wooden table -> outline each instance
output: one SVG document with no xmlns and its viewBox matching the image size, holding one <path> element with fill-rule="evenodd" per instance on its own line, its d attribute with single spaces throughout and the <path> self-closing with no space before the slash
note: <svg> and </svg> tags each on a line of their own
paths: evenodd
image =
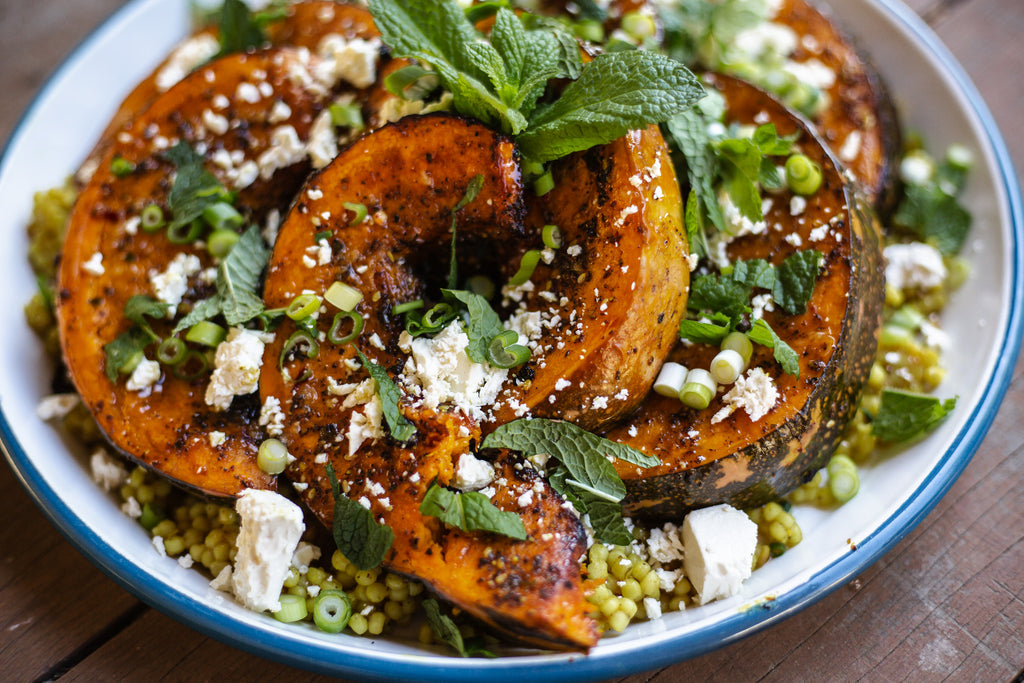
<svg viewBox="0 0 1024 683">
<path fill-rule="evenodd" d="M 777 626 L 717 652 L 657 672 L 629 677 L 626 681 L 721 680 L 958 680 L 1024 680 L 1024 420 L 1024 364 L 1018 364 L 1006 400 L 987 439 L 953 489 L 909 536 L 855 581 Z M 43 518 L 5 464 L 0 467 L 0 681 L 51 680 L 157 680 L 313 680 L 319 677 L 255 657 L 205 637 L 137 601 L 90 564 Z M 1016 168 L 1024 168 L 1024 139 L 1019 126 L 1024 116 L 1024 3 L 1019 0 L 912 0 L 911 5 L 936 30 L 973 78 L 1006 135 Z M 0 0 L 0 139 L 8 138 L 19 116 L 48 75 L 77 42 L 121 4 L 123 0 Z"/>
</svg>

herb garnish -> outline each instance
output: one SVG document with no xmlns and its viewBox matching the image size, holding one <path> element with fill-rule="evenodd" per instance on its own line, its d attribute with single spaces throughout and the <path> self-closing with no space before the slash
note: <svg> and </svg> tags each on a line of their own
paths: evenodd
<svg viewBox="0 0 1024 683">
<path fill-rule="evenodd" d="M 240 325 L 255 318 L 264 312 L 264 304 L 258 292 L 261 276 L 271 253 L 264 243 L 258 228 L 253 226 L 244 232 L 228 254 L 217 267 L 217 293 L 196 303 L 191 311 L 176 324 L 173 334 L 187 329 L 199 321 L 209 319 L 222 313 L 229 326 Z"/>
<path fill-rule="evenodd" d="M 521 519 L 516 513 L 499 510 L 487 496 L 475 491 L 455 492 L 434 483 L 426 493 L 418 509 L 422 514 L 437 517 L 443 522 L 467 532 L 474 531 L 484 531 L 503 535 L 518 540 L 525 540 L 527 535 Z"/>
<path fill-rule="evenodd" d="M 376 390 L 381 402 L 383 413 L 392 437 L 397 440 L 403 442 L 408 441 L 416 432 L 415 426 L 402 414 L 399 404 L 401 393 L 397 386 L 387 373 L 386 369 L 366 357 L 360 350 L 356 348 L 356 352 L 361 363 L 376 383 Z"/>
<path fill-rule="evenodd" d="M 243 52 L 251 48 L 259 47 L 267 42 L 265 29 L 268 24 L 286 17 L 286 5 L 278 1 L 273 2 L 266 8 L 260 11 L 252 11 L 243 0 L 224 0 L 218 13 L 219 39 L 221 45 L 220 56 L 236 52 Z"/>
<path fill-rule="evenodd" d="M 195 152 L 187 142 L 181 141 L 164 152 L 164 157 L 175 165 L 177 169 L 172 187 L 168 197 L 168 207 L 173 215 L 168 229 L 179 228 L 200 217 L 205 209 L 228 198 L 229 193 L 216 177 L 205 168 L 203 157 Z"/>
<path fill-rule="evenodd" d="M 936 397 L 891 389 L 887 389 L 882 392 L 880 407 L 872 422 L 872 433 L 881 440 L 891 442 L 906 441 L 930 429 L 944 419 L 955 407 L 957 399 L 953 398 L 942 400 Z"/>
<path fill-rule="evenodd" d="M 480 445 L 484 448 L 508 448 L 529 457 L 545 453 L 564 466 L 564 472 L 555 471 L 549 479 L 553 487 L 568 498 L 583 513 L 590 513 L 592 506 L 598 513 L 597 517 L 603 526 L 599 529 L 595 522 L 595 515 L 591 513 L 591 522 L 597 538 L 602 541 L 618 528 L 624 529 L 619 503 L 626 495 L 625 486 L 608 457 L 614 457 L 642 467 L 651 467 L 660 463 L 658 458 L 643 453 L 626 445 L 608 440 L 588 432 L 569 422 L 537 418 L 525 418 L 506 423 L 487 436 Z M 621 538 L 616 534 L 610 538 Z"/>
<path fill-rule="evenodd" d="M 948 160 L 938 165 L 931 179 L 924 184 L 908 183 L 904 184 L 904 195 L 893 217 L 895 225 L 922 240 L 930 241 L 946 256 L 956 255 L 963 247 L 972 222 L 972 215 L 961 206 L 957 198 L 964 187 L 967 171 L 962 167 L 952 164 Z"/>
<path fill-rule="evenodd" d="M 153 331 L 146 317 L 163 318 L 170 306 L 147 295 L 134 295 L 127 302 L 124 309 L 125 318 L 133 323 L 132 327 L 104 346 L 105 358 L 105 372 L 110 381 L 116 382 L 120 372 L 136 361 L 150 344 L 160 341 L 160 337 Z"/>
<path fill-rule="evenodd" d="M 365 571 L 379 566 L 390 549 L 394 540 L 394 534 L 390 527 L 377 522 L 370 511 L 357 502 L 350 499 L 341 492 L 332 463 L 327 463 L 325 470 L 330 480 L 334 501 L 333 537 L 340 552 L 358 568 Z"/>
<path fill-rule="evenodd" d="M 482 639 L 474 637 L 475 638 L 464 639 L 458 627 L 451 617 L 442 613 L 438 601 L 432 597 L 422 602 L 427 621 L 435 637 L 451 647 L 462 657 L 468 657 L 477 655 L 490 658 L 497 656 L 485 648 Z"/>
<path fill-rule="evenodd" d="M 532 21 L 530 27 L 510 9 L 498 8 L 489 39 L 477 30 L 456 3 L 446 0 L 427 0 L 406 4 L 393 0 L 370 0 L 369 5 L 383 39 L 395 56 L 412 58 L 432 67 L 444 87 L 452 93 L 455 109 L 516 136 L 523 154 L 536 161 L 547 161 L 619 138 L 629 130 L 664 121 L 694 103 L 704 94 L 698 80 L 685 66 L 656 53 L 644 51 L 604 54 L 583 66 L 576 40 L 569 32 L 549 22 Z M 572 79 L 559 98 L 550 104 L 538 104 L 551 79 Z"/>
</svg>

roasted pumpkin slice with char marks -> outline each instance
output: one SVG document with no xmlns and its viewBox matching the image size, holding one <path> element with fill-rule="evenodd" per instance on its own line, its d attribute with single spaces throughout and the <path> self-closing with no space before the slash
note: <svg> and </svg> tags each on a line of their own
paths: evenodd
<svg viewBox="0 0 1024 683">
<path fill-rule="evenodd" d="M 285 321 L 267 350 L 260 384 L 264 401 L 277 401 L 285 416 L 283 437 L 296 460 L 286 473 L 303 489 L 303 499 L 327 526 L 333 524 L 333 496 L 324 470 L 331 461 L 345 494 L 357 501 L 365 498 L 374 513 L 395 531 L 395 543 L 384 565 L 419 579 L 461 608 L 521 639 L 551 648 L 587 648 L 595 642 L 596 631 L 583 594 L 578 562 L 584 550 L 579 521 L 562 507 L 564 500 L 509 454 L 499 459 L 492 501 L 500 508 L 520 513 L 530 540 L 516 541 L 490 533 L 465 533 L 418 512 L 430 483 L 452 484 L 457 461 L 481 435 L 477 422 L 458 406 L 446 406 L 447 413 L 416 409 L 403 400 L 403 410 L 415 427 L 415 434 L 403 444 L 385 435 L 382 403 L 356 353 L 355 344 L 394 378 L 408 359 L 399 347 L 403 319 L 392 312 L 394 305 L 434 295 L 447 278 L 453 216 L 457 223 L 457 250 L 465 250 L 464 264 L 486 244 L 492 245 L 485 259 L 495 268 L 498 259 L 515 258 L 521 249 L 523 202 L 515 149 L 508 139 L 476 122 L 454 115 L 442 114 L 408 118 L 360 138 L 323 171 L 312 176 L 282 225 L 270 264 L 264 294 L 268 307 L 283 307 L 304 291 L 322 294 L 337 280 L 361 291 L 363 298 L 356 308 L 366 324 L 353 344 L 339 345 L 325 338 L 313 358 L 304 347 L 292 348 L 288 340 L 297 327 Z M 479 192 L 465 207 L 452 211 L 479 175 Z M 319 315 L 320 333 L 332 326 L 330 310 Z"/>
<path fill-rule="evenodd" d="M 823 262 L 805 313 L 793 316 L 781 310 L 764 313 L 764 320 L 799 356 L 799 378 L 784 373 L 767 348 L 755 346 L 750 368 L 760 368 L 773 379 L 779 395 L 775 405 L 755 423 L 742 408 L 717 422 L 715 416 L 724 406 L 721 392 L 702 412 L 686 408 L 678 400 L 651 393 L 637 412 L 606 435 L 661 459 L 661 464 L 645 470 L 620 462 L 615 465 L 627 484 L 628 496 L 624 504 L 630 515 L 652 518 L 680 518 L 688 509 L 726 502 L 738 507 L 753 507 L 782 496 L 800 484 L 828 459 L 855 409 L 874 358 L 884 296 L 879 227 L 858 205 L 859 200 L 825 147 L 797 117 L 755 87 L 733 79 L 720 76 L 715 80 L 726 98 L 728 120 L 749 125 L 766 114 L 781 135 L 799 133 L 798 148 L 822 167 L 823 182 L 819 191 L 806 199 L 806 209 L 793 216 L 788 193 L 773 197 L 764 234 L 740 236 L 728 245 L 729 260 L 765 259 L 776 265 L 800 249 L 815 249 L 823 254 Z M 707 368 L 718 349 L 708 344 L 678 345 L 668 358 L 688 368 Z"/>
<path fill-rule="evenodd" d="M 818 133 L 861 184 L 867 197 L 884 217 L 893 208 L 897 198 L 898 166 L 901 149 L 900 129 L 893 101 L 880 74 L 826 9 L 808 0 L 783 0 L 773 21 L 786 25 L 798 35 L 798 44 L 792 58 L 796 63 L 807 64 L 814 59 L 834 75 L 834 81 L 824 91 L 829 99 L 827 105 L 813 119 Z"/>
<path fill-rule="evenodd" d="M 83 167 L 95 167 L 118 133 L 129 130 L 135 117 L 139 116 L 163 93 L 194 69 L 199 68 L 218 55 L 220 49 L 218 27 L 212 26 L 198 31 L 178 45 L 167 58 L 126 96 L 111 119 Z M 267 45 L 275 47 L 286 46 L 304 48 L 316 52 L 323 46 L 323 40 L 329 36 L 336 36 L 348 41 L 355 39 L 369 40 L 379 36 L 371 15 L 365 7 L 333 0 L 310 0 L 288 5 L 282 18 L 267 25 Z M 360 88 L 353 89 L 343 82 L 337 94 L 351 93 L 356 103 L 366 98 Z"/>
<path fill-rule="evenodd" d="M 284 210 L 310 169 L 301 147 L 324 103 L 322 90 L 311 92 L 293 81 L 292 74 L 315 66 L 315 59 L 291 49 L 274 50 L 226 57 L 189 76 L 160 97 L 115 140 L 77 200 L 71 215 L 58 276 L 57 315 L 64 357 L 73 382 L 104 433 L 120 451 L 182 483 L 214 495 L 232 495 L 247 487 L 272 487 L 275 481 L 256 466 L 257 446 L 265 435 L 258 423 L 259 407 L 255 396 L 235 397 L 229 410 L 216 410 L 204 401 L 208 374 L 190 381 L 179 379 L 165 367 L 154 384 L 135 390 L 129 389 L 124 375 L 112 382 L 108 377 L 104 347 L 132 327 L 124 308 L 133 295 L 157 296 L 155 277 L 176 280 L 183 300 L 178 314 L 215 291 L 203 273 L 215 263 L 201 244 L 172 244 L 164 230 L 149 232 L 138 227 L 142 209 L 155 203 L 168 214 L 175 167 L 165 156 L 166 150 L 180 141 L 206 150 L 206 166 L 229 190 L 239 190 L 235 206 L 252 222 L 259 224 L 270 210 Z M 286 120 L 268 120 L 271 102 L 283 101 L 291 113 Z M 151 320 L 154 332 L 163 339 L 171 334 L 173 320 Z M 120 178 L 111 168 L 118 158 L 135 170 Z M 245 93 L 272 90 L 272 97 L 251 98 Z M 171 263 L 191 261 L 183 275 Z M 149 359 L 154 359 L 154 344 L 145 351 Z"/>
</svg>

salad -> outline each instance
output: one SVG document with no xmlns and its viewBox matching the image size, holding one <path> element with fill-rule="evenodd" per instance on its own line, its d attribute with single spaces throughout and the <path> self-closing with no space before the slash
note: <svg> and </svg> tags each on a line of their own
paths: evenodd
<svg viewBox="0 0 1024 683">
<path fill-rule="evenodd" d="M 66 364 L 87 410 L 116 447 L 180 483 L 214 494 L 239 496 L 238 511 L 212 503 L 179 504 L 171 486 L 138 470 L 127 479 L 108 455 L 93 456 L 98 477 L 121 494 L 164 552 L 202 564 L 244 603 L 290 621 L 311 616 L 321 628 L 376 633 L 418 611 L 423 585 L 489 625 L 543 647 L 587 648 L 604 629 L 733 594 L 752 567 L 800 541 L 796 519 L 774 499 L 846 501 L 857 491 L 857 467 L 874 443 L 909 438 L 940 420 L 952 403 L 918 394 L 941 380 L 933 317 L 956 278 L 966 225 L 955 200 L 970 161 L 957 149 L 938 165 L 914 143 L 898 167 L 908 190 L 892 198 L 896 164 L 864 187 L 871 203 L 902 229 L 883 255 L 878 228 L 825 144 L 794 114 L 724 73 L 700 84 L 692 72 L 646 46 L 694 44 L 690 64 L 773 82 L 772 68 L 756 69 L 727 49 L 753 30 L 720 6 L 631 9 L 590 7 L 563 23 L 517 15 L 502 7 L 371 3 L 375 23 L 360 7 L 310 2 L 283 13 L 251 15 L 229 1 L 217 33 L 199 33 L 154 74 L 152 101 L 140 85 L 81 174 L 82 186 L 51 195 L 50 208 L 77 195 L 53 299 L 37 299 L 30 315 L 39 324 L 55 299 Z M 480 647 L 430 598 L 424 639 L 441 638 L 464 654 Z M 326 523 L 338 548 L 327 567 L 314 564 L 324 548 L 288 499 L 264 492 L 276 485 Z M 839 157 L 888 159 L 884 129 L 873 148 L 865 133 L 843 138 Z M 828 85 L 821 79 L 798 95 L 808 115 L 828 112 Z M 522 57 L 529 40 L 548 49 L 537 64 Z M 237 49 L 266 41 L 277 46 L 240 55 Z M 336 20 L 341 33 L 305 32 Z M 880 329 L 883 356 L 874 359 L 874 329 Z M 786 63 L 785 45 L 773 44 L 771 54 Z M 492 23 L 488 42 L 472 26 Z M 485 69 L 477 52 L 501 58 Z M 801 88 L 782 78 L 782 95 Z"/>
</svg>

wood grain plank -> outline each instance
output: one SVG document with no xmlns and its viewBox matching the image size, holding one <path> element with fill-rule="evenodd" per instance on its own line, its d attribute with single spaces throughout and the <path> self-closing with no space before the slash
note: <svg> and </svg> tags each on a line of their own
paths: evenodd
<svg viewBox="0 0 1024 683">
<path fill-rule="evenodd" d="M 200 681 L 223 681 L 244 680 L 254 683 L 285 680 L 318 683 L 341 679 L 332 679 L 305 672 L 248 654 L 205 637 L 170 618 L 150 609 L 147 614 L 80 663 L 60 680 L 65 681 L 87 681 L 106 680 L 112 672 L 131 672 L 131 680 Z"/>
<path fill-rule="evenodd" d="M 4 463 L 0 468 L 0 519 L 6 520 L 0 527 L 0 681 L 31 680 L 48 672 L 52 666 L 86 646 L 92 637 L 137 607 L 138 602 L 115 584 L 68 544 L 38 510 Z"/>
</svg>

